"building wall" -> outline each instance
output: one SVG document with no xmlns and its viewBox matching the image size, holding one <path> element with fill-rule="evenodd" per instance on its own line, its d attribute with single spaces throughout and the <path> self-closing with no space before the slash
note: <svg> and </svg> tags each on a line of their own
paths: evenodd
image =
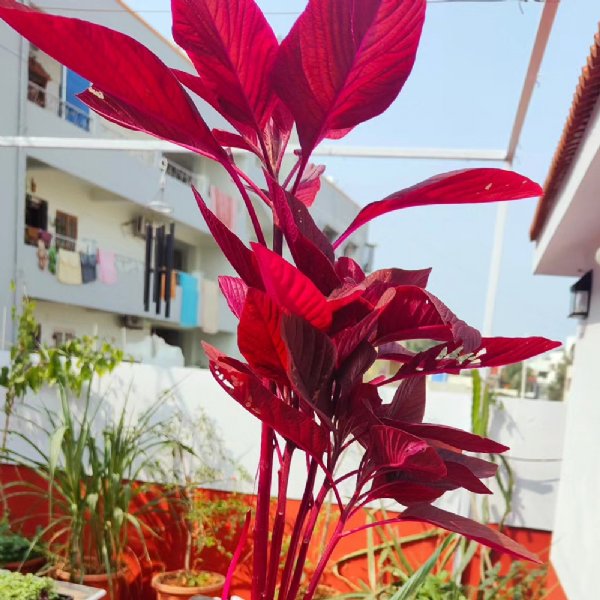
<svg viewBox="0 0 600 600">
<path fill-rule="evenodd" d="M 587 600 L 598 597 L 598 586 L 595 570 L 600 560 L 599 534 L 600 530 L 600 516 L 596 503 L 600 495 L 600 485 L 599 468 L 597 460 L 600 455 L 600 437 L 597 432 L 600 421 L 600 388 L 598 382 L 598 358 L 600 347 L 600 268 L 596 266 L 594 270 L 594 285 L 589 316 L 581 325 L 579 335 L 575 345 L 571 388 L 566 400 L 566 424 L 561 485 L 558 496 L 552 551 L 551 555 L 562 584 L 570 600 Z"/>
</svg>

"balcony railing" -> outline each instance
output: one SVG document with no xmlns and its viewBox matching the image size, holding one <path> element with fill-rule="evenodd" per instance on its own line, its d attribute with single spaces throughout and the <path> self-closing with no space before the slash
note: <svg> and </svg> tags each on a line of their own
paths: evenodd
<svg viewBox="0 0 600 600">
<path fill-rule="evenodd" d="M 48 91 L 47 89 L 29 80 L 28 85 L 28 100 L 37 105 L 55 114 L 61 118 L 69 122 L 86 131 L 90 131 L 91 121 L 90 115 L 80 108 L 69 103 Z"/>
</svg>

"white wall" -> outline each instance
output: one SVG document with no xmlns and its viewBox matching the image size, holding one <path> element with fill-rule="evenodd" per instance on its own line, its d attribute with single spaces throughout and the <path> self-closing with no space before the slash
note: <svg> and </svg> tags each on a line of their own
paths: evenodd
<svg viewBox="0 0 600 600">
<path fill-rule="evenodd" d="M 588 600 L 598 597 L 598 583 L 595 571 L 600 561 L 600 516 L 597 503 L 600 496 L 600 468 L 598 464 L 600 453 L 600 395 L 598 358 L 600 351 L 600 268 L 596 267 L 594 271 L 594 288 L 589 318 L 583 322 L 575 347 L 571 386 L 566 402 L 566 423 L 563 456 L 563 466 L 555 519 L 553 543 L 551 557 L 564 589 L 570 600 Z"/>
<path fill-rule="evenodd" d="M 222 391 L 209 372 L 201 369 L 165 369 L 141 365 L 122 365 L 111 378 L 105 378 L 102 386 L 105 404 L 114 410 L 122 405 L 127 390 L 131 389 L 129 404 L 134 410 L 142 410 L 167 390 L 172 390 L 176 403 L 183 407 L 190 423 L 200 406 L 213 418 L 230 452 L 251 474 L 255 473 L 259 457 L 260 423 Z M 513 446 L 508 455 L 526 460 L 522 461 L 511 460 L 518 482 L 514 517 L 510 522 L 518 526 L 550 530 L 558 475 L 559 463 L 551 462 L 548 467 L 553 472 L 539 471 L 537 461 L 533 470 L 529 470 L 527 459 L 554 459 L 559 453 L 552 440 L 559 444 L 562 433 L 562 404 L 542 401 L 524 401 L 512 399 L 505 402 L 505 410 L 493 416 L 492 429 L 497 440 Z M 470 401 L 468 397 L 454 394 L 435 393 L 430 395 L 426 415 L 428 421 L 469 429 Z M 298 459 L 290 483 L 290 497 L 301 498 L 306 473 L 305 466 Z M 468 508 L 468 499 L 461 493 L 448 496 L 443 503 L 444 508 L 465 512 Z M 160 416 L 167 420 L 174 409 L 174 404 L 165 403 Z M 39 397 L 45 402 L 53 402 L 55 392 L 45 390 Z M 347 457 L 346 466 L 356 464 L 357 455 Z M 254 492 L 254 487 L 250 483 L 243 491 Z M 384 395 L 388 399 L 393 390 L 386 390 Z"/>
</svg>

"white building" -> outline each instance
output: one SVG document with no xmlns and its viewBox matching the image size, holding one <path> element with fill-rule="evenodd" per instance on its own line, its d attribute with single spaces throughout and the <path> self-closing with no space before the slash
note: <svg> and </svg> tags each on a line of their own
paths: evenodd
<svg viewBox="0 0 600 600">
<path fill-rule="evenodd" d="M 556 152 L 530 234 L 536 243 L 535 258 L 535 272 L 539 274 L 579 278 L 577 301 L 573 307 L 581 316 L 579 331 L 574 350 L 570 389 L 565 401 L 567 410 L 563 462 L 553 536 L 552 559 L 566 594 L 572 600 L 589 600 L 599 596 L 595 570 L 600 559 L 600 515 L 596 504 L 600 495 L 600 471 L 597 460 L 600 453 L 600 391 L 598 358 L 600 351 L 600 181 L 600 34 L 597 34 L 588 62 L 581 75 L 564 131 Z M 573 279 L 565 281 L 565 310 L 567 312 L 569 289 Z"/>
<path fill-rule="evenodd" d="M 245 211 L 223 170 L 206 160 L 183 151 L 166 154 L 148 153 L 0 148 L 0 180 L 2 184 L 2 218 L 0 222 L 0 313 L 8 314 L 6 344 L 10 344 L 10 309 L 24 293 L 37 301 L 42 340 L 47 343 L 72 335 L 94 334 L 117 343 L 138 343 L 155 331 L 170 343 L 182 347 L 187 365 L 203 365 L 200 339 L 206 339 L 229 352 L 234 352 L 236 323 L 216 289 L 217 276 L 229 270 L 200 215 L 189 187 L 192 183 L 209 197 L 211 188 L 225 193 L 224 211 L 237 235 L 247 243 L 251 235 Z M 82 138 L 129 137 L 142 136 L 119 128 L 94 115 L 74 96 L 89 84 L 32 46 L 0 21 L 0 72 L 4 73 L 0 99 L 0 135 Z M 177 287 L 170 317 L 143 310 L 143 279 L 145 248 L 142 229 L 145 221 L 176 223 L 175 268 L 196 278 L 199 295 L 196 321 L 182 318 L 182 305 L 190 301 L 182 287 Z M 192 69 L 184 54 L 132 12 L 119 0 L 104 0 L 101 11 L 94 0 L 61 1 L 61 7 L 76 6 L 88 19 L 124 32 L 145 44 L 170 66 L 184 70 Z M 341 232 L 357 213 L 359 206 L 325 178 L 314 212 L 318 225 L 329 232 Z M 94 282 L 79 284 L 79 276 L 70 273 L 67 258 L 76 259 L 68 251 L 93 255 L 100 250 L 106 270 Z M 40 267 L 37 254 L 40 229 L 51 236 L 50 246 L 62 248 L 63 269 L 60 276 Z M 371 260 L 366 228 L 356 234 L 345 249 L 364 265 Z M 148 208 L 151 203 L 166 202 L 173 210 L 168 220 Z M 213 111 L 204 105 L 203 112 L 209 125 L 223 127 L 225 122 Z M 241 156 L 238 162 L 243 169 L 256 174 L 258 165 L 253 157 Z M 161 166 L 167 164 L 165 193 L 160 192 Z M 51 9 L 57 4 L 49 0 L 37 0 L 36 6 Z M 268 223 L 269 215 L 259 206 L 260 218 Z M 16 282 L 16 294 L 10 291 L 10 281 Z"/>
</svg>

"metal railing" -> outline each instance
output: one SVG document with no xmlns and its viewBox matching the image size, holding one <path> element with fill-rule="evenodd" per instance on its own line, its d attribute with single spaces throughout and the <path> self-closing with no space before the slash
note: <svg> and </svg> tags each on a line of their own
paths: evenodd
<svg viewBox="0 0 600 600">
<path fill-rule="evenodd" d="M 84 110 L 69 103 L 50 92 L 45 88 L 29 80 L 28 85 L 28 100 L 33 103 L 55 114 L 61 118 L 72 123 L 81 129 L 86 131 L 90 131 L 91 121 L 90 115 Z"/>
</svg>

